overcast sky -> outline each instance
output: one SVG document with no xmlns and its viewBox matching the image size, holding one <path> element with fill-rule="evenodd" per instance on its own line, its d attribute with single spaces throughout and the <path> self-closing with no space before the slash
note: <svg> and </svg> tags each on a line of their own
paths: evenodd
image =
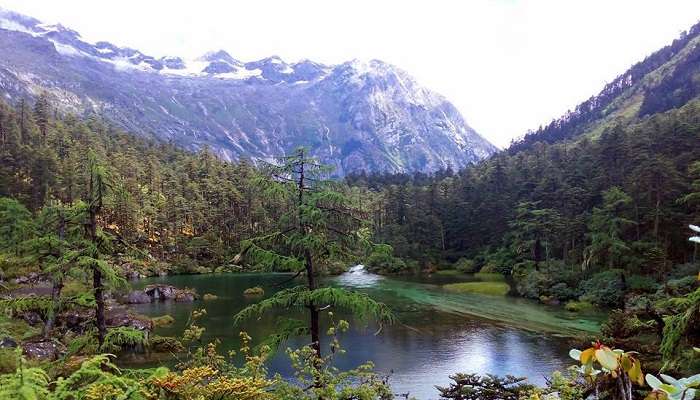
<svg viewBox="0 0 700 400">
<path fill-rule="evenodd" d="M 415 76 L 420 83 L 443 94 L 457 106 L 471 126 L 498 146 L 504 147 L 514 138 L 549 121 L 594 94 L 635 62 L 668 43 L 700 19 L 700 0 L 580 0 L 525 1 L 511 0 L 426 0 L 422 1 L 356 0 L 262 0 L 228 1 L 204 0 L 191 1 L 159 0 L 0 0 L 0 6 L 33 16 L 46 22 L 59 22 L 78 31 L 88 40 L 105 40 L 121 46 L 133 47 L 153 56 L 174 55 L 194 57 L 211 50 L 223 49 L 244 62 L 276 54 L 289 62 L 306 58 L 327 63 L 338 63 L 352 59 L 379 59 L 395 64 Z"/>
</svg>

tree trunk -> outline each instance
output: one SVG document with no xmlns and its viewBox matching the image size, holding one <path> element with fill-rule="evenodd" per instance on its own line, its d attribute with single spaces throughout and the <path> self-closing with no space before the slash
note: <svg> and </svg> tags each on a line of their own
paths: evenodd
<svg viewBox="0 0 700 400">
<path fill-rule="evenodd" d="M 94 294 L 96 302 L 96 324 L 98 332 L 98 341 L 100 348 L 104 343 L 106 332 L 105 316 L 104 314 L 105 306 L 103 294 L 102 277 L 101 271 L 97 268 L 93 268 L 93 280 Z"/>
<path fill-rule="evenodd" d="M 655 213 L 654 228 L 654 237 L 657 242 L 658 242 L 658 235 L 660 219 L 660 205 L 661 201 L 660 198 L 660 194 L 661 193 L 657 192 L 656 201 Z"/>
<path fill-rule="evenodd" d="M 312 302 L 307 306 L 310 314 L 310 323 L 311 345 L 320 361 L 321 355 L 320 330 L 319 319 L 319 311 L 316 304 Z M 305 253 L 305 257 L 307 278 L 307 283 L 310 291 L 316 290 L 317 286 L 314 274 L 312 261 L 310 253 L 309 254 L 308 249 Z"/>
<path fill-rule="evenodd" d="M 98 333 L 98 343 L 100 348 L 104 343 L 104 339 L 106 335 L 106 329 L 104 311 L 104 300 L 102 278 L 102 273 L 97 267 L 93 267 L 93 290 L 96 303 L 96 326 Z M 88 233 L 93 244 L 97 245 L 97 215 L 102 205 L 101 193 L 95 194 L 93 170 L 91 171 L 89 185 L 90 200 L 89 211 Z M 93 257 L 99 257 L 96 253 Z"/>
<path fill-rule="evenodd" d="M 52 284 L 51 305 L 51 309 L 49 314 L 45 325 L 43 331 L 43 336 L 47 339 L 55 324 L 56 315 L 59 310 L 59 305 L 60 297 L 63 286 L 63 278 L 59 276 L 54 279 Z"/>
</svg>

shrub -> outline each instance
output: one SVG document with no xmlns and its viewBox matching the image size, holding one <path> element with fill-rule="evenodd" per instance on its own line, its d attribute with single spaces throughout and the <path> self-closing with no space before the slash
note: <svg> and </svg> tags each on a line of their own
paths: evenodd
<svg viewBox="0 0 700 400">
<path fill-rule="evenodd" d="M 453 265 L 454 269 L 463 273 L 475 273 L 478 269 L 477 265 L 472 259 L 461 258 Z"/>
<path fill-rule="evenodd" d="M 185 348 L 179 340 L 173 337 L 166 337 L 155 335 L 153 335 L 149 340 L 150 347 L 153 351 L 163 353 L 177 353 L 184 352 Z"/>
<path fill-rule="evenodd" d="M 574 312 L 579 312 L 593 309 L 593 305 L 591 303 L 583 301 L 570 301 L 566 303 L 565 308 L 567 311 Z"/>
<path fill-rule="evenodd" d="M 560 301 L 566 301 L 578 298 L 580 292 L 578 289 L 569 287 L 568 283 L 560 282 L 550 287 L 552 288 L 549 289 L 550 294 L 555 298 Z"/>
<path fill-rule="evenodd" d="M 527 262 L 529 263 L 520 263 L 513 268 L 513 273 L 516 283 L 516 289 L 519 294 L 524 297 L 533 299 L 537 299 L 542 295 L 546 293 L 551 283 L 550 277 L 542 272 L 534 269 L 534 264 Z"/>
<path fill-rule="evenodd" d="M 668 280 L 665 286 L 658 290 L 664 291 L 669 294 L 677 296 L 681 296 L 691 292 L 695 289 L 698 283 L 697 277 L 693 276 L 687 276 L 682 278 L 676 279 Z"/>
<path fill-rule="evenodd" d="M 599 306 L 612 307 L 620 305 L 624 297 L 626 287 L 624 279 L 623 270 L 615 269 L 597 273 L 590 278 L 582 282 L 579 287 L 584 293 L 580 300 L 588 301 Z"/>
<path fill-rule="evenodd" d="M 625 312 L 621 310 L 612 310 L 609 315 L 608 318 L 601 328 L 601 333 L 608 337 L 619 339 L 624 339 L 638 334 L 645 325 L 634 315 Z"/>
<path fill-rule="evenodd" d="M 518 378 L 511 376 L 503 378 L 492 375 L 480 376 L 476 374 L 469 374 L 459 373 L 449 377 L 454 381 L 449 387 L 444 387 L 436 386 L 442 399 L 485 400 L 515 400 L 523 398 L 534 389 L 534 386 L 523 383 L 527 378 Z"/>
<path fill-rule="evenodd" d="M 696 277 L 700 271 L 700 263 L 687 263 L 685 264 L 674 265 L 669 274 L 669 279 L 677 279 L 686 277 L 691 275 Z"/>
<path fill-rule="evenodd" d="M 627 278 L 627 284 L 628 288 L 632 291 L 646 293 L 654 292 L 659 286 L 657 282 L 652 278 L 647 276 L 639 275 L 633 275 Z"/>
<path fill-rule="evenodd" d="M 377 246 L 368 258 L 366 263 L 370 270 L 386 273 L 399 273 L 407 271 L 409 268 L 403 260 L 392 255 L 393 250 L 390 246 L 386 245 Z"/>
</svg>

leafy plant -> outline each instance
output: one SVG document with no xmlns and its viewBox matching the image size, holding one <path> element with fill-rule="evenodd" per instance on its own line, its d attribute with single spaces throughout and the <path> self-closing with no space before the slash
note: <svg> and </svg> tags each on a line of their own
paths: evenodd
<svg viewBox="0 0 700 400">
<path fill-rule="evenodd" d="M 648 399 L 657 398 L 653 395 L 660 393 L 664 394 L 668 400 L 694 400 L 697 390 L 696 388 L 700 387 L 700 374 L 695 375 L 686 378 L 676 379 L 670 376 L 662 374 L 660 376 L 664 383 L 653 375 L 647 373 L 646 378 L 647 383 L 654 391 L 646 398 Z"/>
<path fill-rule="evenodd" d="M 597 386 L 600 379 L 609 376 L 617 382 L 618 395 L 624 400 L 633 400 L 632 383 L 642 386 L 644 383 L 644 378 L 641 367 L 641 363 L 637 357 L 636 352 L 628 352 L 618 349 L 612 349 L 598 342 L 594 342 L 592 347 L 582 351 L 576 349 L 572 349 L 569 354 L 571 358 L 575 359 L 581 363 L 581 372 L 592 382 Z"/>
</svg>

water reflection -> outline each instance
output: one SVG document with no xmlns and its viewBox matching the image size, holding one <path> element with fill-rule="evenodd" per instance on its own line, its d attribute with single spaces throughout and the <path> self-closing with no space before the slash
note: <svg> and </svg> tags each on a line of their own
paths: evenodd
<svg viewBox="0 0 700 400">
<path fill-rule="evenodd" d="M 434 385 L 447 385 L 451 374 L 458 372 L 470 372 L 525 376 L 535 383 L 544 383 L 543 377 L 568 365 L 568 346 L 565 340 L 542 334 L 537 334 L 473 317 L 463 311 L 475 310 L 497 316 L 506 315 L 512 320 L 519 318 L 539 321 L 551 325 L 567 321 L 559 311 L 552 311 L 518 299 L 471 296 L 458 296 L 444 292 L 438 286 L 387 278 L 368 273 L 361 265 L 325 283 L 361 290 L 390 305 L 401 322 L 383 328 L 381 334 L 375 335 L 377 327 L 373 325 L 365 326 L 339 311 L 336 317 L 350 319 L 353 329 L 340 338 L 348 353 L 336 361 L 340 368 L 352 368 L 368 360 L 374 361 L 377 370 L 384 374 L 391 374 L 390 382 L 397 393 L 409 393 L 419 399 L 432 399 L 438 397 Z M 176 276 L 156 279 L 161 282 L 196 289 L 200 294 L 211 293 L 220 297 L 216 300 L 193 304 L 181 303 L 156 303 L 139 306 L 140 311 L 150 315 L 171 314 L 177 320 L 172 326 L 159 329 L 158 333 L 164 335 L 177 335 L 181 333 L 190 311 L 194 308 L 207 307 L 207 317 L 200 322 L 206 329 L 203 340 L 221 339 L 221 350 L 235 349 L 239 346 L 238 332 L 245 329 L 254 339 L 261 339 L 273 330 L 278 316 L 306 318 L 304 311 L 278 310 L 240 327 L 232 326 L 232 315 L 247 305 L 258 300 L 242 296 L 242 291 L 251 286 L 263 286 L 268 297 L 278 289 L 275 285 L 286 279 L 274 274 L 234 274 L 225 275 Z M 280 351 L 269 363 L 270 370 L 288 377 L 293 376 L 285 351 Z M 308 343 L 308 338 L 296 338 L 283 347 L 298 347 Z M 153 281 L 141 281 L 142 286 Z"/>
</svg>

